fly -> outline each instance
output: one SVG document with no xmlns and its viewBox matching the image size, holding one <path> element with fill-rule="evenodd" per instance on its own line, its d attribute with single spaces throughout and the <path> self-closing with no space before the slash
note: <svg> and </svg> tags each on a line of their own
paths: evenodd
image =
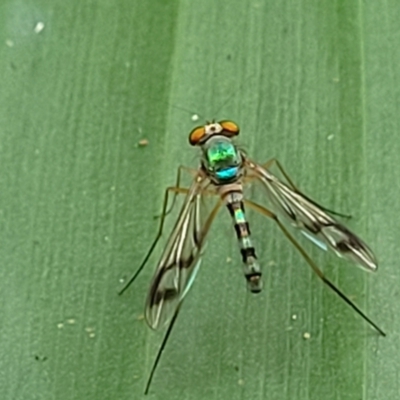
<svg viewBox="0 0 400 400">
<path fill-rule="evenodd" d="M 225 120 L 206 124 L 193 129 L 189 136 L 190 145 L 199 147 L 201 151 L 201 160 L 199 169 L 179 167 L 176 185 L 166 189 L 158 233 L 142 263 L 135 273 L 124 285 L 120 291 L 121 295 L 136 278 L 147 262 L 162 233 L 170 195 L 174 196 L 171 209 L 178 194 L 186 195 L 183 205 L 152 279 L 145 306 L 145 317 L 147 324 L 155 330 L 168 326 L 153 365 L 145 389 L 147 395 L 154 374 L 162 353 L 177 317 L 184 298 L 192 285 L 200 266 L 205 240 L 212 223 L 220 209 L 224 206 L 228 209 L 236 234 L 242 259 L 244 276 L 249 290 L 254 293 L 259 293 L 262 289 L 262 272 L 251 237 L 249 223 L 246 216 L 246 208 L 253 209 L 276 223 L 285 236 L 296 248 L 319 278 L 384 337 L 385 334 L 367 315 L 327 278 L 282 222 L 281 218 L 300 230 L 307 238 L 324 250 L 329 248 L 339 256 L 351 261 L 366 270 L 373 272 L 377 270 L 377 261 L 371 249 L 357 236 L 331 215 L 340 215 L 317 204 L 297 189 L 278 161 L 274 158 L 263 164 L 259 164 L 252 160 L 234 144 L 234 139 L 239 133 L 239 128 L 235 122 Z M 260 183 L 264 188 L 272 210 L 245 198 L 243 192 L 244 187 L 254 182 Z M 188 172 L 193 178 L 191 186 L 186 188 L 180 186 L 180 178 L 182 171 Z M 202 199 L 207 195 L 217 199 L 211 210 L 206 210 Z M 270 172 L 270 168 L 275 163 L 285 178 L 285 183 Z"/>
</svg>

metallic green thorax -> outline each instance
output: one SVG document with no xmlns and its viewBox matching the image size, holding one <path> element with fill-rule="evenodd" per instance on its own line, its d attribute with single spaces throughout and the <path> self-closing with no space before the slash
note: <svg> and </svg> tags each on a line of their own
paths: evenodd
<svg viewBox="0 0 400 400">
<path fill-rule="evenodd" d="M 204 147 L 204 152 L 207 170 L 215 175 L 216 178 L 221 181 L 227 181 L 232 180 L 237 176 L 241 162 L 241 157 L 235 146 L 230 139 L 222 136 L 218 136 L 208 140 Z"/>
<path fill-rule="evenodd" d="M 208 149 L 207 154 L 210 165 L 213 166 L 221 162 L 228 161 L 236 157 L 236 151 L 233 145 L 229 142 L 216 142 L 211 148 Z"/>
</svg>

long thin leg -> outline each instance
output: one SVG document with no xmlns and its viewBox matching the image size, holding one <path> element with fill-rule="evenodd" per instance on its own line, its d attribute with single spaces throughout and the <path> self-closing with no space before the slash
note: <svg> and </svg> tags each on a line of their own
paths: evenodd
<svg viewBox="0 0 400 400">
<path fill-rule="evenodd" d="M 329 213 L 343 218 L 350 219 L 351 215 L 340 213 L 322 206 L 307 196 L 299 189 L 297 187 L 284 169 L 280 162 L 276 158 L 272 158 L 265 163 L 261 165 L 264 169 L 268 170 L 275 163 L 279 170 L 283 175 L 291 188 L 309 201 L 316 206 Z"/>
<path fill-rule="evenodd" d="M 272 167 L 273 164 L 276 164 L 278 168 L 281 172 L 293 190 L 300 193 L 300 191 L 296 186 L 289 176 L 283 168 L 281 164 L 276 158 L 273 158 L 262 164 L 261 165 L 263 168 L 267 170 Z"/>
<path fill-rule="evenodd" d="M 307 253 L 301 246 L 294 238 L 286 228 L 280 221 L 276 215 L 264 207 L 249 200 L 244 200 L 245 204 L 269 218 L 273 219 L 277 224 L 288 239 L 293 244 L 316 274 L 321 280 L 341 298 L 361 316 L 365 320 L 373 327 L 378 331 L 381 336 L 386 336 L 385 332 L 380 328 L 354 303 L 338 288 L 329 280 L 325 277 L 323 273 L 320 269 Z"/>
<path fill-rule="evenodd" d="M 122 295 L 126 290 L 134 281 L 141 271 L 147 262 L 151 255 L 156 245 L 162 234 L 166 212 L 166 210 L 168 203 L 168 196 L 169 192 L 173 192 L 176 194 L 187 194 L 189 190 L 184 188 L 174 187 L 170 187 L 166 189 L 164 197 L 162 213 L 160 217 L 160 222 L 158 232 L 143 261 L 139 267 L 131 277 L 125 282 L 123 286 L 119 291 L 119 295 Z"/>
<path fill-rule="evenodd" d="M 152 381 L 152 379 L 158 364 L 165 347 L 167 341 L 169 337 L 173 327 L 176 320 L 182 303 L 180 303 L 177 308 L 173 317 L 172 318 L 167 330 L 165 334 L 162 342 L 160 346 L 156 357 L 153 363 L 153 364 L 145 389 L 144 394 L 147 395 Z"/>
<path fill-rule="evenodd" d="M 174 186 L 176 188 L 180 188 L 181 173 L 184 171 L 188 173 L 194 178 L 198 175 L 198 170 L 194 169 L 181 165 L 177 168 L 177 175 L 176 182 Z M 166 211 L 164 215 L 165 216 L 169 214 L 170 214 L 173 209 L 175 204 L 176 198 L 178 194 L 179 193 L 175 192 L 170 207 Z M 154 217 L 156 218 L 160 218 L 160 214 Z"/>
<path fill-rule="evenodd" d="M 144 393 L 148 395 L 149 388 L 154 374 L 158 364 L 160 360 L 168 339 L 178 315 L 184 297 L 189 289 L 190 285 L 184 290 L 181 296 L 181 299 L 173 316 L 160 346 L 149 376 Z M 204 238 L 211 226 L 220 208 L 223 203 L 220 198 L 210 213 L 202 229 L 201 234 Z M 216 195 L 213 192 L 212 195 Z"/>
</svg>

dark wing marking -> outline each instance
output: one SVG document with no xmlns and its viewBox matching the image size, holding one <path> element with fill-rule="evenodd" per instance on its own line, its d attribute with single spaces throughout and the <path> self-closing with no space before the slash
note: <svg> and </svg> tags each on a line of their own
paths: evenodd
<svg viewBox="0 0 400 400">
<path fill-rule="evenodd" d="M 151 328 L 157 329 L 164 326 L 170 321 L 192 284 L 200 265 L 202 252 L 205 243 L 205 239 L 208 229 L 204 229 L 207 215 L 204 211 L 203 203 L 201 198 L 202 182 L 193 183 L 187 195 L 178 218 L 159 262 L 148 293 L 145 310 L 146 321 Z"/>
<path fill-rule="evenodd" d="M 322 248 L 331 248 L 338 256 L 343 257 L 355 263 L 369 271 L 375 271 L 377 268 L 377 261 L 374 255 L 370 249 L 363 241 L 347 228 L 332 217 L 300 193 L 293 190 L 271 173 L 252 161 L 246 160 L 246 168 L 249 175 L 253 175 L 261 181 L 266 189 L 270 200 L 275 207 L 277 212 L 285 217 L 296 227 L 300 229 L 305 235 L 309 239 Z"/>
</svg>

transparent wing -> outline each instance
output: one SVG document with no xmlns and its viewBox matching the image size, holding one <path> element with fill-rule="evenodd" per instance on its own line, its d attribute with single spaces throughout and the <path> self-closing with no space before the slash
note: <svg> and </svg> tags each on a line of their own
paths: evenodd
<svg viewBox="0 0 400 400">
<path fill-rule="evenodd" d="M 374 255 L 370 249 L 363 241 L 347 228 L 332 217 L 310 200 L 298 192 L 292 189 L 281 181 L 274 175 L 257 164 L 252 161 L 246 160 L 246 167 L 248 174 L 256 177 L 263 183 L 266 189 L 270 200 L 275 207 L 277 212 L 289 220 L 292 225 L 300 229 L 305 236 L 316 244 L 321 248 L 325 249 L 330 248 L 339 256 L 354 262 L 368 271 L 375 271 L 377 268 L 377 261 Z"/>
<path fill-rule="evenodd" d="M 189 190 L 174 228 L 159 262 L 148 293 L 145 310 L 146 321 L 151 328 L 156 329 L 164 326 L 170 321 L 192 284 L 199 268 L 206 235 L 219 206 L 217 203 L 212 212 L 207 212 L 202 196 L 202 187 L 204 187 L 201 182 L 194 182 Z"/>
</svg>

